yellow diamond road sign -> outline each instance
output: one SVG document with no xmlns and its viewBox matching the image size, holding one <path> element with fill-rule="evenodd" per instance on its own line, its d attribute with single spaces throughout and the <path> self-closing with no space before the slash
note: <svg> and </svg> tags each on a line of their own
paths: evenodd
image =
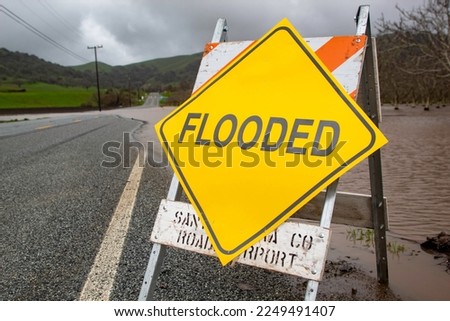
<svg viewBox="0 0 450 321">
<path fill-rule="evenodd" d="M 184 103 L 156 125 L 158 135 L 172 167 L 189 199 L 199 215 L 206 232 L 222 264 L 226 264 L 245 250 L 271 232 L 328 185 L 387 142 L 385 137 L 335 79 L 289 22 L 284 19 L 259 40 L 252 44 L 197 91 Z"/>
</svg>

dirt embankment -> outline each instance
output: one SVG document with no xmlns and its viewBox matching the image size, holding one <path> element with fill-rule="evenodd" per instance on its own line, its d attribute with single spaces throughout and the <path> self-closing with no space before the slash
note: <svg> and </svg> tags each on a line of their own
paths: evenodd
<svg viewBox="0 0 450 321">
<path fill-rule="evenodd" d="M 421 244 L 421 248 L 426 252 L 432 254 L 437 258 L 446 256 L 447 260 L 447 271 L 450 271 L 450 235 L 444 232 L 440 232 L 437 236 L 431 237 L 427 237 L 427 240 Z"/>
</svg>

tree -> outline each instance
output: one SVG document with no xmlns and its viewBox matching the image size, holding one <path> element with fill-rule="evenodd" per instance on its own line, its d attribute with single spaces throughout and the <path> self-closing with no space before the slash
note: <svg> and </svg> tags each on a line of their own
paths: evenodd
<svg viewBox="0 0 450 321">
<path fill-rule="evenodd" d="M 420 90 L 420 95 L 427 108 L 430 102 L 436 101 L 436 97 L 447 100 L 450 98 L 448 94 L 444 97 L 440 97 L 443 89 L 450 87 L 450 39 L 449 35 L 450 23 L 450 0 L 428 0 L 423 6 L 407 11 L 396 6 L 400 14 L 399 20 L 395 22 L 386 21 L 383 16 L 378 25 L 378 30 L 384 38 L 385 42 L 380 53 L 380 59 L 390 59 L 391 63 L 385 63 L 392 68 L 392 63 L 401 72 L 409 76 L 417 85 L 416 90 Z"/>
</svg>

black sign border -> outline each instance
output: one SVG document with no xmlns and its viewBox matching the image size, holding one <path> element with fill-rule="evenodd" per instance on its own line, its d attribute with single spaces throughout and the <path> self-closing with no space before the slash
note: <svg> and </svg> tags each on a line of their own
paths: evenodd
<svg viewBox="0 0 450 321">
<path fill-rule="evenodd" d="M 343 170 L 362 155 L 372 148 L 375 143 L 375 133 L 372 128 L 366 120 L 353 105 L 353 104 L 348 98 L 339 88 L 300 40 L 292 30 L 286 26 L 281 26 L 276 28 L 258 43 L 250 48 L 246 53 L 239 57 L 216 78 L 207 83 L 199 92 L 189 99 L 173 113 L 163 121 L 160 127 L 160 132 L 165 148 L 175 165 L 176 170 L 187 189 L 199 212 L 198 215 L 201 216 L 218 250 L 225 255 L 231 255 L 239 251 L 261 235 L 277 223 L 289 212 L 305 199 L 313 193 L 317 191 L 319 187 Z M 193 192 L 183 173 L 178 165 L 173 153 L 163 131 L 164 126 L 167 122 L 192 103 L 206 91 L 228 73 L 236 66 L 276 33 L 282 31 L 288 32 L 301 49 L 308 57 L 341 98 L 368 130 L 371 135 L 371 140 L 368 146 L 349 159 L 346 163 L 337 168 L 332 172 L 320 181 L 267 224 L 256 233 L 239 245 L 233 249 L 227 250 L 222 247 L 213 230 L 206 216 L 200 203 Z"/>
</svg>

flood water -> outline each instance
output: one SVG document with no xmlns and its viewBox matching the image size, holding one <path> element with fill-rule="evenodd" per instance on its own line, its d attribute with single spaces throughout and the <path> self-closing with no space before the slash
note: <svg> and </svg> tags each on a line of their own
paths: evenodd
<svg viewBox="0 0 450 321">
<path fill-rule="evenodd" d="M 384 194 L 388 201 L 388 211 L 390 232 L 405 239 L 420 242 L 425 241 L 427 236 L 434 236 L 442 231 L 450 233 L 450 106 L 441 108 L 432 107 L 430 111 L 424 111 L 422 107 L 401 106 L 398 111 L 391 107 L 383 107 L 383 113 L 380 128 L 390 142 L 381 149 L 382 158 Z M 339 189 L 345 191 L 370 194 L 369 178 L 367 168 L 367 161 L 353 169 L 341 179 Z"/>
<path fill-rule="evenodd" d="M 406 300 L 450 300 L 450 273 L 446 266 L 445 257 L 438 258 L 433 254 L 425 253 L 420 247 L 421 242 L 442 232 L 450 233 L 450 106 L 437 108 L 432 106 L 430 111 L 424 111 L 423 107 L 400 106 L 398 111 L 390 106 L 383 106 L 380 128 L 390 142 L 381 149 L 382 158 L 384 194 L 388 201 L 388 214 L 389 220 L 388 243 L 404 242 L 405 250 L 389 257 L 390 286 Z M 368 167 L 367 160 L 340 178 L 339 191 L 370 194 Z M 374 249 L 355 244 L 350 255 L 348 249 L 333 254 L 333 240 L 332 238 L 331 255 L 335 257 L 340 255 L 366 266 L 376 275 L 373 271 L 375 259 Z M 335 243 L 345 242 L 349 227 L 333 229 Z"/>
</svg>

